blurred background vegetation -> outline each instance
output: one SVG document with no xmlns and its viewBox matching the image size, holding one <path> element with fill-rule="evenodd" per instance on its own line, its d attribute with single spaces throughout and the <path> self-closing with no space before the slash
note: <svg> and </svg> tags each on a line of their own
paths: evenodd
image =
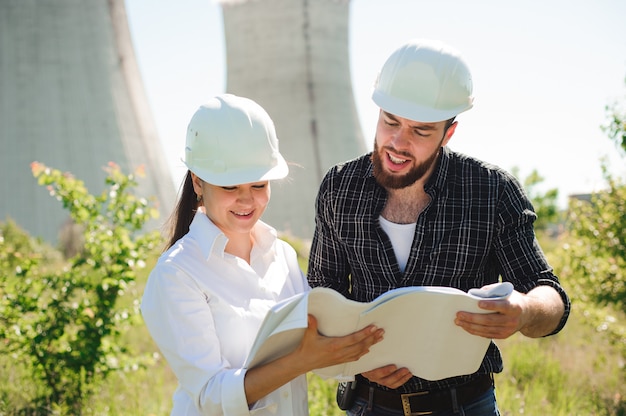
<svg viewBox="0 0 626 416">
<path fill-rule="evenodd" d="M 142 171 L 125 174 L 114 163 L 108 167 L 107 190 L 98 196 L 90 195 L 79 179 L 36 162 L 31 166 L 34 175 L 69 212 L 74 222 L 72 245 L 55 248 L 25 233 L 9 219 L 0 224 L 0 373 L 4 382 L 0 384 L 0 415 L 169 415 L 176 380 L 142 324 L 138 308 L 145 281 L 163 246 L 159 232 L 142 233 L 142 226 L 156 215 L 149 201 L 135 196 L 133 190 Z M 572 316 L 563 331 L 556 336 L 532 340 L 519 335 L 497 342 L 504 355 L 505 371 L 496 376 L 497 396 L 502 415 L 626 415 L 626 185 L 623 179 L 605 174 L 606 188 L 591 195 L 572 197 L 565 212 L 556 207 L 557 190 L 536 191 L 543 180 L 537 171 L 522 180 L 539 216 L 535 229 L 540 242 L 573 302 Z M 336 383 L 310 374 L 310 415 L 342 415 L 334 404 Z M 607 107 L 608 123 L 603 128 L 621 156 L 626 159 L 626 112 L 617 104 Z M 305 271 L 308 248 L 304 242 L 283 235 L 299 252 L 302 267 Z"/>
</svg>

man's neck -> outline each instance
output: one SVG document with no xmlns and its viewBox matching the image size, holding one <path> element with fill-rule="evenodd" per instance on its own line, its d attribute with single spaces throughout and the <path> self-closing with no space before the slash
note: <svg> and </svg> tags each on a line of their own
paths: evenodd
<svg viewBox="0 0 626 416">
<path fill-rule="evenodd" d="M 381 215 L 389 221 L 400 224 L 407 224 L 416 222 L 419 215 L 427 206 L 430 202 L 431 198 L 424 190 L 424 184 L 421 180 L 407 187 L 399 189 L 387 189 L 388 197 L 384 208 Z"/>
</svg>

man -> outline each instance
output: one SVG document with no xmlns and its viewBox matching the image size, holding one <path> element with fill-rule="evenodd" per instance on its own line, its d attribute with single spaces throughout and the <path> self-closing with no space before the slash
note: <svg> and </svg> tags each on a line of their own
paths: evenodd
<svg viewBox="0 0 626 416">
<path fill-rule="evenodd" d="M 540 337 L 557 333 L 566 324 L 571 302 L 548 264 L 534 234 L 533 225 L 536 215 L 520 184 L 512 175 L 496 167 L 453 151 L 446 147 L 457 128 L 456 116 L 472 107 L 472 79 L 466 63 L 454 49 L 439 42 L 416 40 L 403 45 L 388 58 L 377 79 L 372 98 L 380 109 L 373 152 L 330 169 L 320 187 L 316 204 L 316 227 L 309 260 L 308 277 L 310 285 L 329 287 L 356 301 L 367 302 L 394 288 L 409 286 L 450 286 L 466 291 L 502 281 L 510 281 L 516 289 L 507 300 L 480 301 L 479 306 L 493 314 L 457 313 L 455 324 L 472 334 L 493 339 L 504 339 L 518 332 L 530 337 Z M 432 381 L 419 378 L 392 364 L 356 376 L 356 400 L 347 415 L 498 415 L 493 386 L 493 374 L 503 371 L 502 357 L 492 342 L 479 369 L 473 374 Z M 414 319 L 438 319 L 434 315 Z"/>
</svg>

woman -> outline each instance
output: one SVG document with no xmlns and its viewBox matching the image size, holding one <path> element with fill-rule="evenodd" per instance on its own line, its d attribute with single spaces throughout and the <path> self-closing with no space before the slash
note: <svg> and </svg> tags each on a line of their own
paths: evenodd
<svg viewBox="0 0 626 416">
<path fill-rule="evenodd" d="M 298 348 L 290 354 L 264 365 L 250 369 L 242 367 L 266 312 L 277 302 L 309 289 L 292 247 L 277 238 L 275 230 L 259 220 L 270 199 L 270 180 L 285 178 L 289 168 L 280 153 L 273 123 L 268 115 L 258 104 L 246 98 L 226 94 L 217 97 L 199 108 L 189 123 L 185 152 L 185 163 L 188 169 L 178 203 L 171 220 L 172 231 L 168 246 L 149 277 L 142 300 L 141 311 L 150 333 L 178 378 L 179 385 L 174 395 L 173 415 L 308 415 L 305 373 L 313 369 L 355 360 L 366 353 L 369 347 L 382 339 L 382 329 L 369 327 L 344 337 L 331 338 L 318 335 L 315 317 L 309 316 L 309 325 Z"/>
</svg>

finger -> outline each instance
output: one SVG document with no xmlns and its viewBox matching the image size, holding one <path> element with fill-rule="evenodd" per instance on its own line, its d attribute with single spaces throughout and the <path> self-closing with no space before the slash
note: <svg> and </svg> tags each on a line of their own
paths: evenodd
<svg viewBox="0 0 626 416">
<path fill-rule="evenodd" d="M 406 383 L 412 376 L 411 372 L 406 368 L 397 369 L 396 365 L 392 365 L 370 371 L 361 374 L 369 380 L 378 384 L 391 388 L 397 388 Z"/>
<path fill-rule="evenodd" d="M 466 323 L 479 326 L 496 327 L 508 327 L 515 324 L 518 320 L 517 315 L 509 315 L 501 313 L 490 313 L 484 314 L 480 313 L 458 312 L 455 318 L 455 322 L 457 325 L 461 323 Z"/>
<path fill-rule="evenodd" d="M 398 388 L 407 382 L 413 376 L 407 369 L 401 369 L 396 372 L 390 376 L 384 381 L 386 386 L 390 388 L 394 389 Z M 401 370 L 406 370 L 402 372 Z"/>
<path fill-rule="evenodd" d="M 481 327 L 467 328 L 463 327 L 466 331 L 474 335 L 490 339 L 505 339 L 511 336 L 515 331 L 508 330 L 507 328 L 497 328 Z"/>
<path fill-rule="evenodd" d="M 511 305 L 508 300 L 483 300 L 478 302 L 479 308 L 491 311 L 503 312 L 509 309 Z"/>
<path fill-rule="evenodd" d="M 358 340 L 363 341 L 370 342 L 373 344 L 383 339 L 384 331 L 383 329 L 378 327 L 374 325 L 369 325 L 353 335 L 356 335 Z"/>
<path fill-rule="evenodd" d="M 342 337 L 324 337 L 327 343 L 328 350 L 333 351 L 337 354 L 351 361 L 357 360 L 361 357 L 369 352 L 372 345 L 378 341 L 376 332 L 374 332 L 362 339 L 357 339 L 355 334 Z"/>
<path fill-rule="evenodd" d="M 454 323 L 471 334 L 487 338 L 492 338 L 499 339 L 506 338 L 516 332 L 517 328 L 517 320 L 500 314 L 490 314 L 486 315 L 482 314 L 459 313 Z"/>
<path fill-rule="evenodd" d="M 308 314 L 308 327 L 315 330 L 317 333 L 318 323 L 317 325 L 317 320 L 314 315 L 310 314 Z"/>
<path fill-rule="evenodd" d="M 393 373 L 398 370 L 396 365 L 391 364 L 386 366 L 381 367 L 362 373 L 363 376 L 371 380 L 377 379 L 381 379 Z"/>
<path fill-rule="evenodd" d="M 373 325 L 370 325 L 358 331 L 340 338 L 348 345 L 360 346 L 365 345 L 370 346 L 382 340 L 384 332 L 382 329 L 377 327 Z"/>
</svg>

